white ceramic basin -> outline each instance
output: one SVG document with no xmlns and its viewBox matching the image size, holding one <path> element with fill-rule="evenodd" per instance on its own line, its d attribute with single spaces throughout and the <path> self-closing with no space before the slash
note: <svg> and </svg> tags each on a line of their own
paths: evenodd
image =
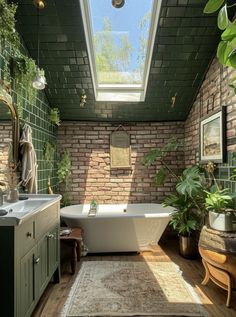
<svg viewBox="0 0 236 317">
<path fill-rule="evenodd" d="M 14 203 L 9 203 L 7 202 L 3 204 L 0 208 L 3 213 L 0 216 L 0 226 L 7 225 L 17 225 L 23 220 L 28 218 L 32 214 L 36 213 L 46 208 L 52 204 L 53 203 L 60 200 L 62 196 L 58 195 L 47 195 L 41 194 L 37 195 L 31 194 L 33 195 L 27 195 L 27 199 L 25 200 L 20 200 Z"/>
<path fill-rule="evenodd" d="M 31 200 L 19 201 L 10 205 L 9 207 L 5 208 L 5 210 L 9 213 L 23 213 L 34 212 L 34 210 L 40 207 L 45 204 L 45 200 L 39 200 L 33 199 L 35 200 Z"/>
</svg>

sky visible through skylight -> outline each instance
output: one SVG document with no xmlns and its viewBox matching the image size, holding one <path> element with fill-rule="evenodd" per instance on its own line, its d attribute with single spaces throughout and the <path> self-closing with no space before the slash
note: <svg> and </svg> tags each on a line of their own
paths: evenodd
<svg viewBox="0 0 236 317">
<path fill-rule="evenodd" d="M 98 84 L 123 84 L 130 85 L 137 84 L 141 85 L 143 81 L 143 73 L 147 47 L 151 14 L 152 4 L 153 0 L 127 0 L 124 6 L 119 9 L 113 7 L 110 0 L 89 0 L 92 23 L 93 40 L 95 52 L 95 58 Z"/>
</svg>

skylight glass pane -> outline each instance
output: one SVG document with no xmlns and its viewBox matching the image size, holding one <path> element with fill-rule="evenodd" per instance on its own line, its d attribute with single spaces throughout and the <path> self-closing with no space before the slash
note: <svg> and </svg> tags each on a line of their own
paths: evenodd
<svg viewBox="0 0 236 317">
<path fill-rule="evenodd" d="M 96 69 L 97 73 L 96 76 L 98 87 L 101 85 L 132 85 L 138 87 L 143 86 L 145 64 L 152 10 L 153 0 L 126 0 L 125 4 L 120 10 L 113 7 L 110 0 L 89 0 L 91 18 L 93 43 Z"/>
</svg>

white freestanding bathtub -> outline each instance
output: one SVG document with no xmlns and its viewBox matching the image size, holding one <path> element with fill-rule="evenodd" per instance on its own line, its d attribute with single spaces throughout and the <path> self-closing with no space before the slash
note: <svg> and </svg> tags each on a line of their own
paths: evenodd
<svg viewBox="0 0 236 317">
<path fill-rule="evenodd" d="M 90 207 L 88 203 L 83 205 L 73 205 L 65 207 L 61 209 L 61 216 L 69 227 L 81 227 L 84 231 L 84 244 L 88 247 L 89 253 L 108 252 L 123 252 L 149 250 L 150 248 L 150 244 L 157 244 L 170 219 L 171 213 L 175 210 L 171 207 L 164 207 L 160 204 L 104 204 L 98 205 L 96 215 L 92 217 L 88 215 Z"/>
</svg>

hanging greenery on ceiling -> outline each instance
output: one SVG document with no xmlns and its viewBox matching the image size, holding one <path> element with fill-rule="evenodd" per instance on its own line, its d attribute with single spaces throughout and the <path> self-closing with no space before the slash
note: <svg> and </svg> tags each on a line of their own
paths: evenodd
<svg viewBox="0 0 236 317">
<path fill-rule="evenodd" d="M 23 53 L 24 49 L 21 43 L 20 37 L 16 30 L 16 20 L 15 16 L 17 8 L 17 5 L 8 3 L 6 0 L 0 0 L 0 33 L 1 49 L 7 51 L 8 54 L 4 54 L 5 58 L 5 63 L 3 67 L 3 79 L 7 85 L 10 85 L 11 80 L 11 76 L 14 76 L 16 86 L 16 90 L 19 94 L 18 95 L 17 104 L 19 115 L 21 118 L 23 108 L 24 98 L 28 100 L 30 104 L 34 102 L 37 95 L 37 92 L 29 83 L 33 81 L 38 69 L 33 59 L 27 56 L 27 54 Z"/>
<path fill-rule="evenodd" d="M 236 6 L 236 3 L 230 5 L 224 0 L 209 0 L 206 5 L 204 9 L 204 13 L 210 14 L 218 11 L 219 10 L 218 14 L 217 23 L 219 29 L 223 31 L 221 35 L 221 40 L 218 45 L 217 52 L 217 57 L 220 63 L 226 66 L 231 68 L 236 69 L 236 21 L 234 17 L 231 21 L 228 16 L 228 10 L 231 8 Z M 230 86 L 236 94 L 236 76 L 231 79 Z"/>
</svg>

